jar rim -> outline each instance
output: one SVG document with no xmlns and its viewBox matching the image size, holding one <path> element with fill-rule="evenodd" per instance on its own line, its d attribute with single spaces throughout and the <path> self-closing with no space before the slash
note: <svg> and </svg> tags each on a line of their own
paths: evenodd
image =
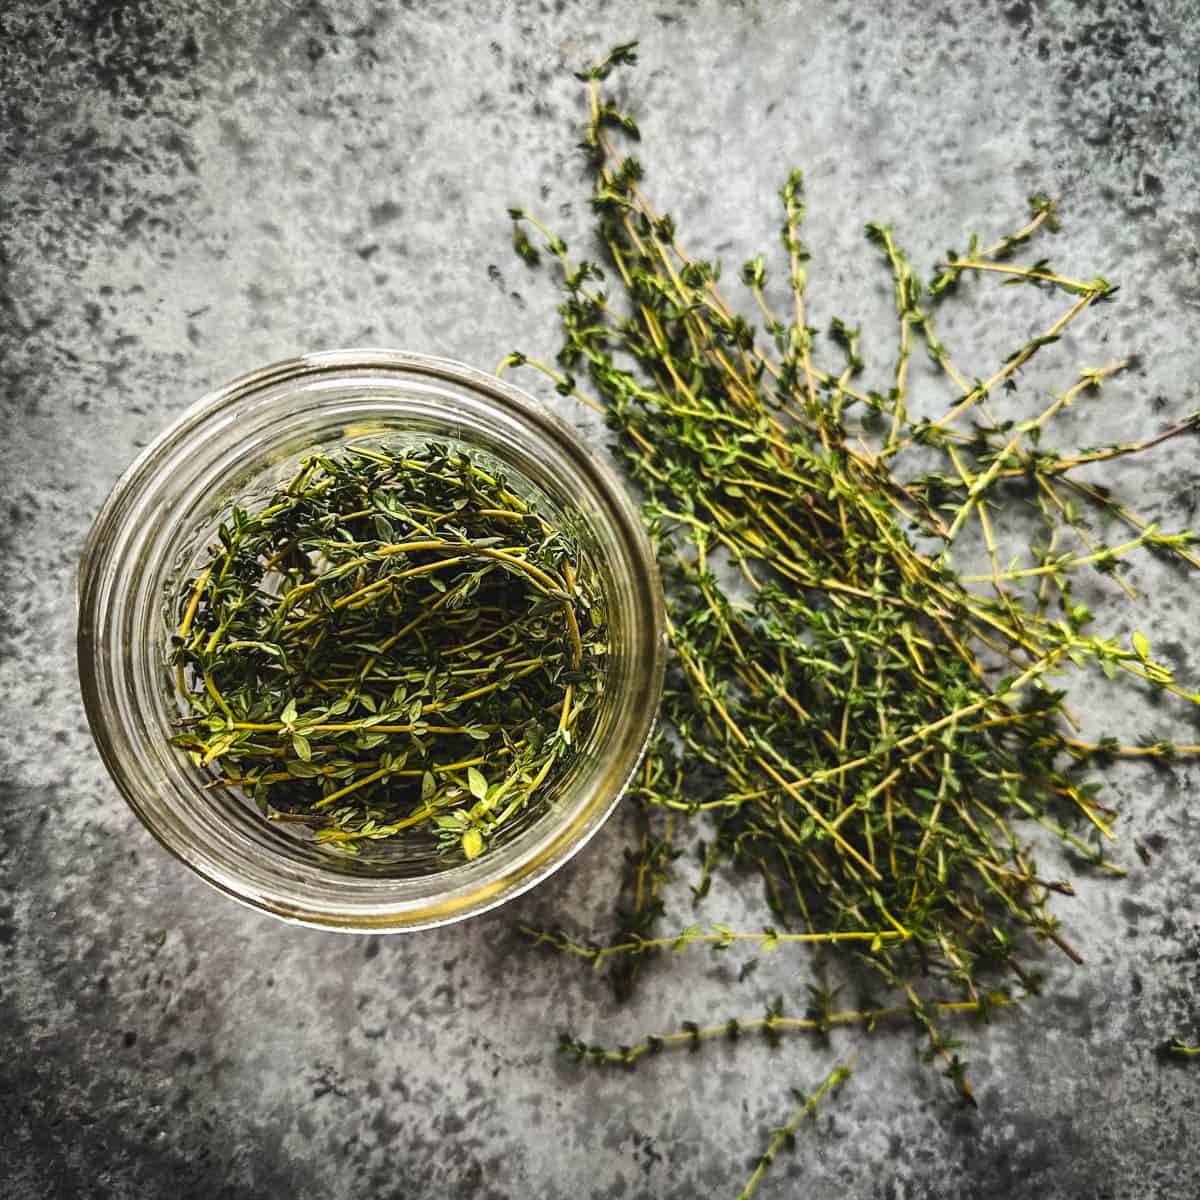
<svg viewBox="0 0 1200 1200">
<path fill-rule="evenodd" d="M 634 503 L 613 469 L 600 459 L 567 423 L 527 393 L 504 380 L 451 359 L 382 348 L 321 350 L 276 362 L 241 375 L 195 401 L 144 448 L 115 484 L 86 537 L 77 578 L 77 655 L 85 711 L 101 757 L 123 797 L 157 841 L 209 884 L 243 904 L 293 923 L 358 932 L 415 930 L 448 924 L 496 907 L 541 882 L 579 852 L 611 814 L 637 769 L 653 731 L 667 658 L 665 609 L 655 556 Z M 512 854 L 499 847 L 471 863 L 423 879 L 448 879 L 445 892 L 409 888 L 410 880 L 352 876 L 316 870 L 302 883 L 294 877 L 294 865 L 238 859 L 235 847 L 226 852 L 167 809 L 138 766 L 136 737 L 111 719 L 123 699 L 123 645 L 117 626 L 114 575 L 154 568 L 135 553 L 137 528 L 173 457 L 182 451 L 199 455 L 213 428 L 271 389 L 300 388 L 314 379 L 373 377 L 377 371 L 389 380 L 464 390 L 520 425 L 551 448 L 596 506 L 627 558 L 639 660 L 622 701 L 621 727 L 605 768 L 590 772 L 588 792 L 562 805 L 563 819 L 540 819 Z"/>
</svg>

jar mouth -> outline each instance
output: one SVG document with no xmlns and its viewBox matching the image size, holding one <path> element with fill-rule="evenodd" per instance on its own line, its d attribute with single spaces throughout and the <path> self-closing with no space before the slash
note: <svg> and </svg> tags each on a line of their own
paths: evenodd
<svg viewBox="0 0 1200 1200">
<path fill-rule="evenodd" d="M 646 750 L 661 694 L 666 652 L 665 615 L 657 564 L 638 514 L 621 481 L 564 422 L 515 386 L 452 360 L 384 349 L 351 349 L 314 353 L 273 364 L 242 376 L 197 401 L 140 454 L 114 487 L 86 539 L 78 574 L 78 662 L 85 710 L 102 759 L 124 798 L 160 843 L 207 882 L 242 903 L 295 923 L 352 931 L 375 932 L 421 929 L 453 922 L 497 906 L 546 878 L 588 842 L 617 804 Z M 606 595 L 612 647 L 592 743 L 547 809 L 508 839 L 471 862 L 405 874 L 381 865 L 350 868 L 268 822 L 242 797 L 204 785 L 212 780 L 167 741 L 178 710 L 167 667 L 169 594 L 212 517 L 314 443 L 362 436 L 365 430 L 446 439 L 493 454 L 577 521 L 593 545 Z"/>
</svg>

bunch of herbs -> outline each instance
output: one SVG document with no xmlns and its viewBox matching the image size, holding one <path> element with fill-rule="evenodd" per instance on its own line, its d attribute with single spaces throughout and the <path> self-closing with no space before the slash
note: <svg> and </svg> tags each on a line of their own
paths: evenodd
<svg viewBox="0 0 1200 1200">
<path fill-rule="evenodd" d="M 614 67 L 636 61 L 630 43 L 584 74 L 591 110 L 583 133 L 602 261 L 572 257 L 565 242 L 533 215 L 514 207 L 514 248 L 531 267 L 549 259 L 562 277 L 562 347 L 552 364 L 513 352 L 500 367 L 528 366 L 605 416 L 616 454 L 644 497 L 643 514 L 666 580 L 673 655 L 660 730 L 632 793 L 640 823 L 615 937 L 601 942 L 556 928 L 525 930 L 535 942 L 609 971 L 619 995 L 627 994 L 647 956 L 700 944 L 721 952 L 736 943 L 816 949 L 820 974 L 835 949 L 865 988 L 894 998 L 839 1011 L 828 984 L 810 985 L 806 1015 L 786 1017 L 780 999 L 764 1015 L 652 1034 L 634 1045 L 607 1047 L 564 1033 L 560 1049 L 581 1061 L 629 1065 L 675 1045 L 697 1049 L 707 1038 L 810 1033 L 908 1017 L 962 1098 L 975 1102 L 958 1042 L 944 1027 L 953 1014 L 987 1015 L 1040 988 L 1036 959 L 1043 945 L 1078 960 L 1049 902 L 1074 888 L 1038 866 L 1028 830 L 1035 825 L 1078 869 L 1123 875 L 1109 853 L 1116 813 L 1102 803 L 1094 771 L 1120 756 L 1167 762 L 1200 746 L 1083 739 L 1059 679 L 1067 670 L 1099 671 L 1121 683 L 1198 701 L 1136 632 L 1128 643 L 1100 631 L 1075 582 L 1090 572 L 1135 595 L 1121 564 L 1139 550 L 1193 570 L 1192 535 L 1149 523 L 1078 469 L 1138 453 L 1200 428 L 1198 413 L 1140 441 L 1064 452 L 1048 444 L 1053 421 L 1073 405 L 1095 405 L 1131 358 L 1083 367 L 1018 421 L 997 416 L 996 398 L 1015 391 L 1022 368 L 1117 291 L 1107 279 L 1061 275 L 1044 257 L 1022 266 L 1014 256 L 1059 226 L 1054 203 L 1036 195 L 1024 225 L 989 245 L 974 236 L 922 282 L 889 226 L 867 224 L 866 237 L 893 278 L 896 352 L 886 391 L 862 386 L 861 329 L 835 316 L 822 332 L 808 315 L 803 175 L 793 171 L 780 191 L 781 237 L 790 311 L 771 309 L 765 255 L 749 260 L 739 274 L 761 323 L 756 329 L 721 290 L 719 265 L 689 256 L 671 217 L 655 211 L 642 188 L 643 166 L 617 144 L 640 137 L 636 120 L 601 90 Z M 966 275 L 1063 295 L 1061 315 L 982 378 L 964 376 L 934 326 Z M 687 829 L 701 838 L 696 900 L 751 873 L 762 881 L 769 923 L 751 933 L 693 924 L 662 934 L 663 892 Z M 946 383 L 950 403 L 936 420 L 916 415 L 910 396 L 911 357 L 922 349 Z M 1000 559 L 1001 524 L 1014 508 L 1036 512 L 1043 528 L 1007 566 Z M 989 567 L 974 573 L 957 569 L 952 556 L 965 531 L 975 530 Z M 1129 530 L 1116 545 L 1093 534 L 1088 511 Z"/>
<path fill-rule="evenodd" d="M 499 474 L 489 473 L 461 451 L 432 443 L 408 448 L 353 444 L 338 454 L 306 456 L 292 479 L 256 511 L 236 506 L 220 526 L 207 563 L 180 589 L 174 655 L 178 688 L 191 710 L 174 740 L 200 766 L 220 772 L 210 786 L 245 791 L 271 819 L 301 822 L 329 849 L 356 854 L 363 843 L 433 834 L 448 857 L 475 858 L 567 770 L 590 723 L 602 676 L 605 632 L 599 584 L 589 560 L 568 532 L 551 524 Z"/>
</svg>

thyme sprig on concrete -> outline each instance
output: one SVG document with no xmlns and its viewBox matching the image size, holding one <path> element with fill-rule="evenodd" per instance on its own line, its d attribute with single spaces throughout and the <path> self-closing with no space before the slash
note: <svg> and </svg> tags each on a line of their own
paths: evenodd
<svg viewBox="0 0 1200 1200">
<path fill-rule="evenodd" d="M 1044 943 L 1079 961 L 1049 901 L 1074 889 L 1039 870 L 1028 830 L 1039 825 L 1078 866 L 1117 876 L 1125 871 L 1109 854 L 1117 814 L 1100 802 L 1094 770 L 1120 755 L 1168 760 L 1197 746 L 1081 739 L 1059 678 L 1068 670 L 1089 671 L 1195 702 L 1139 631 L 1127 642 L 1102 632 L 1073 587 L 1082 574 L 1099 575 L 1134 594 L 1121 564 L 1143 549 L 1194 569 L 1191 533 L 1160 530 L 1075 470 L 1196 432 L 1196 414 L 1139 441 L 1063 452 L 1049 446 L 1048 430 L 1072 406 L 1097 405 L 1132 357 L 1077 369 L 1067 387 L 1031 401 L 1022 421 L 998 419 L 995 398 L 1018 390 L 1022 369 L 1117 292 L 1106 278 L 1058 272 L 1044 257 L 1024 266 L 1011 257 L 1059 225 L 1052 201 L 1034 195 L 1027 223 L 999 241 L 950 252 L 924 285 L 889 225 L 868 224 L 865 234 L 893 276 L 897 356 L 885 391 L 863 386 L 862 329 L 834 316 L 824 336 L 808 315 L 803 175 L 793 171 L 780 191 L 781 237 L 790 311 L 777 314 L 769 299 L 766 256 L 752 258 L 740 273 L 761 324 L 756 329 L 724 295 L 719 265 L 688 255 L 672 219 L 648 202 L 641 163 L 618 147 L 616 137 L 638 138 L 637 122 L 600 90 L 613 66 L 634 61 L 626 45 L 585 75 L 591 112 L 583 133 L 603 262 L 572 257 L 563 239 L 523 209 L 511 208 L 516 249 L 532 267 L 547 258 L 561 271 L 563 344 L 553 364 L 513 352 L 500 367 L 528 366 L 605 416 L 617 455 L 644 495 L 643 513 L 667 582 L 673 659 L 664 705 L 666 720 L 633 793 L 641 815 L 640 841 L 628 856 L 629 893 L 615 938 L 596 944 L 555 931 L 530 930 L 534 940 L 598 966 L 615 964 L 617 988 L 627 992 L 638 963 L 657 950 L 764 937 L 725 929 L 656 936 L 662 893 L 683 822 L 698 820 L 704 833 L 698 900 L 733 866 L 760 876 L 774 921 L 829 952 L 838 947 L 857 970 L 894 994 L 928 1039 L 929 1052 L 965 1099 L 973 1100 L 958 1042 L 941 1031 L 947 1005 L 1002 1004 L 1041 985 L 1030 955 Z M 1065 294 L 1061 314 L 979 380 L 966 377 L 934 328 L 941 307 L 962 295 L 965 276 Z M 1011 503 L 1036 506 L 1046 533 L 1001 564 Z M 914 394 L 912 356 L 922 347 L 949 390 L 940 416 Z M 1088 511 L 1130 528 L 1130 537 L 1112 546 L 1093 532 Z M 961 570 L 953 557 L 974 536 L 988 569 Z"/>
<path fill-rule="evenodd" d="M 796 1131 L 804 1121 L 816 1121 L 821 1103 L 826 1096 L 836 1093 L 851 1077 L 855 1055 L 851 1054 L 845 1061 L 834 1068 L 810 1095 L 798 1089 L 792 1088 L 792 1096 L 798 1106 L 790 1118 L 781 1126 L 771 1131 L 771 1138 L 765 1150 L 756 1160 L 751 1174 L 739 1195 L 737 1200 L 749 1200 L 777 1155 L 782 1151 L 794 1151 L 796 1144 Z"/>
<path fill-rule="evenodd" d="M 560 1033 L 559 1052 L 572 1060 L 596 1066 L 633 1066 L 642 1058 L 655 1056 L 668 1050 L 684 1048 L 693 1053 L 699 1051 L 704 1043 L 719 1040 L 736 1042 L 745 1037 L 759 1036 L 774 1048 L 779 1045 L 784 1035 L 801 1033 L 824 1040 L 833 1029 L 848 1027 L 871 1033 L 881 1021 L 912 1019 L 911 1007 L 902 1005 L 834 1011 L 831 1000 L 821 989 L 813 987 L 810 991 L 811 1002 L 802 1017 L 785 1016 L 783 997 L 776 997 L 761 1018 L 732 1018 L 715 1025 L 703 1026 L 693 1021 L 684 1021 L 678 1031 L 649 1035 L 637 1043 L 612 1047 L 587 1043 L 568 1033 Z M 986 1021 L 993 1010 L 1009 1006 L 1013 1002 L 1001 992 L 981 996 L 975 1001 L 932 1001 L 926 1006 L 937 1015 L 965 1015 Z"/>
<path fill-rule="evenodd" d="M 1184 1061 L 1192 1059 L 1200 1060 L 1200 1044 L 1193 1044 L 1180 1037 L 1172 1037 L 1161 1048 L 1161 1054 L 1166 1057 Z"/>
<path fill-rule="evenodd" d="M 364 843 L 431 833 L 451 856 L 475 857 L 565 771 L 587 731 L 601 680 L 606 632 L 595 570 L 566 531 L 551 524 L 501 476 L 485 471 L 463 452 L 433 443 L 404 449 L 354 444 L 341 453 L 306 456 L 291 480 L 258 509 L 233 507 L 205 564 L 180 591 L 174 657 L 178 690 L 191 710 L 174 740 L 201 766 L 220 772 L 210 786 L 243 790 L 269 817 L 312 825 L 316 842 L 353 854 Z"/>
</svg>

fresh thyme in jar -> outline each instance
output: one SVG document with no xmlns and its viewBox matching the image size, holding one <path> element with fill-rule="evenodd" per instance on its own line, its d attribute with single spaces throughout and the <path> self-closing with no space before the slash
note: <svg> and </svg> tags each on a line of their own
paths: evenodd
<svg viewBox="0 0 1200 1200">
<path fill-rule="evenodd" d="M 349 446 L 338 454 L 306 456 L 293 478 L 256 511 L 233 506 L 204 567 L 180 587 L 173 657 L 178 688 L 190 709 L 173 741 L 199 765 L 220 772 L 210 786 L 240 789 L 270 818 L 312 826 L 316 842 L 354 854 L 363 842 L 434 832 L 445 854 L 474 859 L 498 831 L 554 788 L 590 727 L 607 647 L 600 583 L 572 536 L 464 453 L 433 441 L 421 447 Z"/>
</svg>

